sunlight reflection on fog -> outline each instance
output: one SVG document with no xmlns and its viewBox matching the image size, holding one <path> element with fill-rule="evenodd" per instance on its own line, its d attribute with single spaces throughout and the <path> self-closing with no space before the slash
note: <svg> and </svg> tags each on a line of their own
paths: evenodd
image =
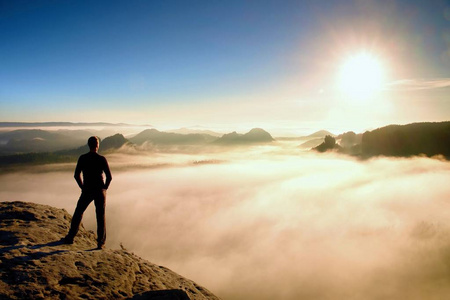
<svg viewBox="0 0 450 300">
<path fill-rule="evenodd" d="M 449 280 L 450 246 L 450 163 L 426 158 L 398 159 L 379 158 L 363 162 L 344 156 L 299 152 L 291 144 L 266 147 L 193 154 L 153 154 L 145 157 L 138 153 L 132 155 L 123 153 L 108 156 L 113 174 L 113 181 L 108 192 L 107 209 L 108 247 L 118 248 L 121 242 L 129 250 L 155 263 L 166 266 L 206 287 L 223 299 L 365 298 L 432 298 L 450 294 Z M 67 209 L 72 215 L 79 192 L 71 171 L 4 174 L 0 176 L 0 201 L 22 200 L 47 204 Z M 85 213 L 84 226 L 95 231 L 94 205 Z"/>
</svg>

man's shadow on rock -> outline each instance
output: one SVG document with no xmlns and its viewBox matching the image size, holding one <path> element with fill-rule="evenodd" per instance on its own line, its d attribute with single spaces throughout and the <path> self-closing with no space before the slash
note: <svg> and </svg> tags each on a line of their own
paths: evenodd
<svg viewBox="0 0 450 300">
<path fill-rule="evenodd" d="M 64 245 L 72 245 L 70 244 L 65 243 L 64 238 L 62 238 L 62 239 L 44 244 L 35 245 L 27 248 L 34 249 L 38 249 L 46 247 L 52 247 Z M 104 248 L 100 248 L 96 247 L 94 248 L 93 248 L 85 250 L 83 251 L 89 252 L 101 250 Z M 59 251 L 62 252 L 66 252 L 69 250 L 65 250 L 63 251 Z"/>
<path fill-rule="evenodd" d="M 26 249 L 33 250 L 40 249 L 46 247 L 53 247 L 65 244 L 62 240 L 58 240 L 43 244 L 31 245 L 33 246 L 27 245 L 13 245 L 6 247 L 0 249 L 0 254 L 3 254 L 12 250 L 22 249 Z M 66 252 L 70 250 L 55 250 L 50 252 L 38 251 L 40 252 L 26 253 L 29 255 L 20 256 L 16 256 L 7 260 L 11 261 L 22 262 L 27 262 L 31 260 L 40 259 L 44 257 L 53 255 Z"/>
<path fill-rule="evenodd" d="M 31 245 L 19 245 L 15 244 L 8 247 L 0 248 L 0 255 L 1 255 L 12 250 L 23 249 L 36 250 L 41 249 L 47 247 L 55 247 L 64 245 L 68 245 L 64 242 L 64 238 L 59 240 L 53 241 L 46 243 L 34 245 L 30 246 Z M 61 250 L 60 248 L 59 250 L 49 251 L 50 252 L 42 251 L 34 252 L 30 253 L 26 253 L 29 255 L 18 256 L 12 257 L 14 258 L 6 259 L 11 262 L 13 261 L 25 263 L 32 260 L 39 259 L 49 256 L 63 253 L 71 251 L 67 249 Z M 101 249 L 96 248 L 85 250 L 85 251 L 89 252 L 101 250 Z"/>
<path fill-rule="evenodd" d="M 65 242 L 63 237 L 62 239 L 44 244 L 35 245 L 27 248 L 34 249 L 38 249 L 46 247 L 52 247 L 64 245 L 71 245 L 66 243 Z M 100 248 L 96 247 L 94 248 L 93 248 L 85 250 L 83 251 L 89 252 L 101 250 L 103 250 L 103 248 Z M 69 250 L 62 250 L 60 251 L 53 251 L 56 252 L 66 252 Z"/>
<path fill-rule="evenodd" d="M 24 249 L 24 248 L 29 249 L 39 249 L 45 247 L 53 247 L 58 245 L 62 245 L 63 243 L 59 241 L 53 241 L 55 242 L 50 242 L 45 244 L 41 244 L 32 246 L 26 245 L 17 245 L 17 244 L 12 246 L 1 248 L 0 249 L 0 254 L 11 251 L 11 250 Z"/>
<path fill-rule="evenodd" d="M 60 240 L 49 242 L 45 244 L 40 244 L 29 247 L 31 249 L 40 249 L 46 247 L 53 247 L 57 246 L 64 245 L 64 243 L 63 239 L 60 239 Z"/>
<path fill-rule="evenodd" d="M 68 250 L 54 250 L 56 251 L 44 252 L 40 252 L 30 253 L 29 255 L 25 256 L 17 257 L 18 260 L 26 262 L 31 260 L 40 259 L 49 256 L 62 253 L 69 252 Z"/>
</svg>

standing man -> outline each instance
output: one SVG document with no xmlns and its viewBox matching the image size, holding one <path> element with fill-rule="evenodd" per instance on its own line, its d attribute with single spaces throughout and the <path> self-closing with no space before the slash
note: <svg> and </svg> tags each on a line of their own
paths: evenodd
<svg viewBox="0 0 450 300">
<path fill-rule="evenodd" d="M 106 236 L 105 211 L 106 201 L 106 192 L 112 179 L 111 173 L 106 158 L 98 154 L 99 144 L 99 140 L 97 136 L 93 136 L 88 139 L 88 144 L 90 152 L 80 156 L 75 170 L 74 177 L 82 192 L 77 204 L 72 220 L 69 232 L 64 239 L 64 243 L 68 244 L 72 244 L 75 236 L 77 234 L 82 218 L 84 212 L 93 200 L 96 208 L 97 230 L 97 249 L 103 249 L 105 244 Z M 103 181 L 103 172 L 106 176 L 106 182 Z M 80 177 L 83 172 L 83 179 Z"/>
</svg>

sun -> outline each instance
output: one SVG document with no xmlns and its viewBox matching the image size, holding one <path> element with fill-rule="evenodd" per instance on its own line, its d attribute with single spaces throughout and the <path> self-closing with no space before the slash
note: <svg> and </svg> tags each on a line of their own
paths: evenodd
<svg viewBox="0 0 450 300">
<path fill-rule="evenodd" d="M 382 90 L 385 84 L 386 76 L 385 68 L 378 57 L 368 52 L 361 52 L 347 58 L 343 63 L 339 70 L 337 84 L 338 88 L 346 97 L 350 97 L 354 100 L 364 100 L 372 97 Z"/>
</svg>

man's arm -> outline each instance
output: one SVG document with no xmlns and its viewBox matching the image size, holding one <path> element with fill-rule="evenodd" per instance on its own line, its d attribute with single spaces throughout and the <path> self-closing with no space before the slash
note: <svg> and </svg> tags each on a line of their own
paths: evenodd
<svg viewBox="0 0 450 300">
<path fill-rule="evenodd" d="M 109 186 L 111 181 L 112 181 L 112 177 L 108 163 L 105 157 L 105 162 L 104 171 L 106 179 L 105 182 L 104 189 L 108 189 Z"/>
<path fill-rule="evenodd" d="M 83 182 L 81 176 L 81 170 L 82 172 L 81 165 L 81 161 L 80 163 L 81 158 L 81 156 L 78 160 L 77 165 L 75 169 L 74 177 L 77 183 L 81 190 L 82 188 L 83 190 Z"/>
</svg>

